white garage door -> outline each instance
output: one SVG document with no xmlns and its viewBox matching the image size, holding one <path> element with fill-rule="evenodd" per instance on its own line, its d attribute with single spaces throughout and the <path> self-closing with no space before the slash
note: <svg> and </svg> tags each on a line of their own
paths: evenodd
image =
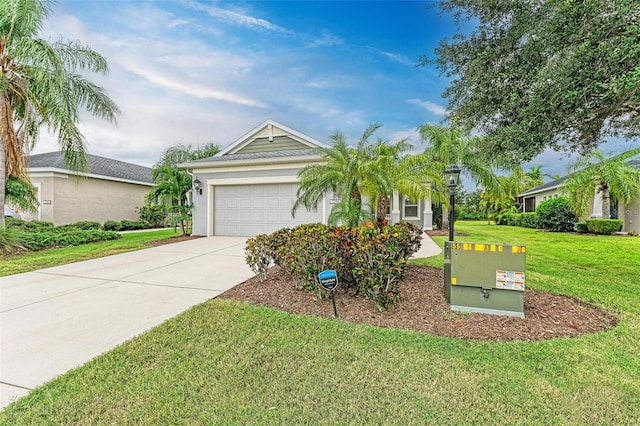
<svg viewBox="0 0 640 426">
<path fill-rule="evenodd" d="M 309 211 L 303 208 L 299 208 L 294 219 L 291 215 L 291 209 L 295 201 L 298 184 L 294 183 L 284 183 L 280 184 L 267 184 L 218 186 L 214 187 L 214 234 L 232 236 L 252 236 L 271 233 L 283 227 L 291 227 L 305 223 L 322 222 L 322 213 L 320 208 Z"/>
</svg>

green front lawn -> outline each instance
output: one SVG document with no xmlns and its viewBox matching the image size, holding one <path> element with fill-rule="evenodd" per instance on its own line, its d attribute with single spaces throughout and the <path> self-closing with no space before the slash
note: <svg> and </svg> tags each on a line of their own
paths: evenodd
<svg viewBox="0 0 640 426">
<path fill-rule="evenodd" d="M 29 252 L 7 258 L 1 258 L 0 276 L 5 276 L 20 273 L 96 258 L 132 251 L 149 248 L 145 243 L 169 238 L 180 235 L 173 229 L 162 229 L 164 230 L 123 233 L 121 239 L 62 248 L 50 249 L 34 252 Z"/>
<path fill-rule="evenodd" d="M 576 338 L 526 343 L 479 342 L 432 336 L 408 331 L 362 326 L 329 319 L 292 315 L 272 309 L 215 299 L 198 306 L 77 369 L 41 387 L 0 414 L 0 424 L 440 424 L 638 424 L 640 420 L 640 282 L 638 271 L 639 238 L 601 237 L 547 233 L 527 229 L 491 226 L 481 223 L 458 223 L 456 229 L 469 235 L 463 241 L 514 243 L 527 245 L 527 286 L 572 295 L 618 314 L 621 325 L 610 331 Z"/>
</svg>

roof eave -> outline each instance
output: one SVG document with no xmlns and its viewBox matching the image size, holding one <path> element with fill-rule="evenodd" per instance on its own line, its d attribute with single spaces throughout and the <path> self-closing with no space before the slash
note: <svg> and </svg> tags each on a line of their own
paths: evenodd
<svg viewBox="0 0 640 426">
<path fill-rule="evenodd" d="M 312 155 L 308 155 L 287 157 L 259 158 L 228 160 L 224 160 L 201 162 L 193 162 L 176 164 L 178 168 L 196 170 L 194 169 L 223 167 L 234 166 L 241 166 L 245 165 L 249 166 L 258 165 L 299 163 L 322 162 L 322 156 L 315 154 Z"/>
</svg>

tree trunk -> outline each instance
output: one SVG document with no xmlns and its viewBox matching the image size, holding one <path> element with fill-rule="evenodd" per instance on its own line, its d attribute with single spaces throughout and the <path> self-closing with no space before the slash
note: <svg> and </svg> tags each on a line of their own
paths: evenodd
<svg viewBox="0 0 640 426">
<path fill-rule="evenodd" d="M 611 207 L 610 200 L 610 193 L 608 187 L 606 185 L 601 188 L 602 206 L 602 218 L 605 219 L 609 219 L 611 218 L 610 213 L 610 205 Z"/>
<path fill-rule="evenodd" d="M 0 228 L 4 227 L 5 221 L 4 211 L 5 201 L 6 177 L 6 156 L 4 142 L 2 135 L 0 135 Z M 0 129 L 3 127 L 0 123 Z"/>
<path fill-rule="evenodd" d="M 385 194 L 380 194 L 377 205 L 376 214 L 376 220 L 378 229 L 382 230 L 387 223 L 386 218 L 388 207 L 388 200 Z"/>
<path fill-rule="evenodd" d="M 442 230 L 449 229 L 449 211 L 443 204 L 442 209 Z"/>
</svg>

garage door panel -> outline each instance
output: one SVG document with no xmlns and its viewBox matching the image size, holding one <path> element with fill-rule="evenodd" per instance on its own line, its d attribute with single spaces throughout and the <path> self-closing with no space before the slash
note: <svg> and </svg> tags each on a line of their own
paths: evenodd
<svg viewBox="0 0 640 426">
<path fill-rule="evenodd" d="M 292 183 L 282 184 L 262 184 L 250 185 L 216 186 L 214 193 L 214 235 L 225 235 L 252 236 L 263 233 L 270 233 L 284 227 L 292 227 L 303 223 L 322 222 L 322 216 L 318 209 L 308 213 L 303 207 L 297 211 L 295 219 L 291 217 L 291 209 L 295 201 L 298 184 Z"/>
</svg>

